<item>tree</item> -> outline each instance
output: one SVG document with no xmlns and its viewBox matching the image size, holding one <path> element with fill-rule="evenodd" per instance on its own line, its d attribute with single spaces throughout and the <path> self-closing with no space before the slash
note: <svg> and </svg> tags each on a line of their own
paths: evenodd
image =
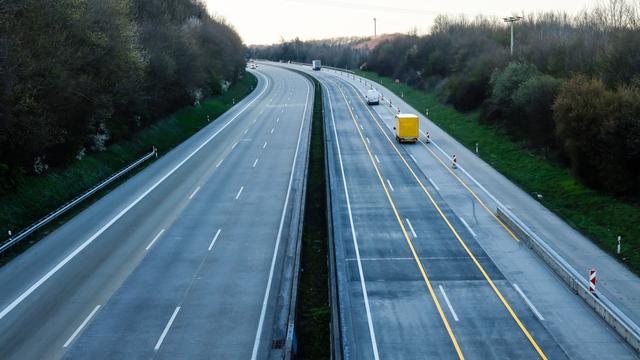
<svg viewBox="0 0 640 360">
<path fill-rule="evenodd" d="M 521 114 L 525 119 L 523 126 L 524 135 L 535 148 L 541 148 L 547 154 L 556 147 L 555 126 L 553 118 L 553 105 L 562 82 L 548 75 L 535 75 L 520 85 L 512 96 L 512 100 L 517 113 Z"/>
</svg>

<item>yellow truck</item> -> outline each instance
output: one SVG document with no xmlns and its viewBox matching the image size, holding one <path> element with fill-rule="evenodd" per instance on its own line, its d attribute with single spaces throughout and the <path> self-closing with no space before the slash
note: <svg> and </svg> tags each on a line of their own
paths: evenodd
<svg viewBox="0 0 640 360">
<path fill-rule="evenodd" d="M 419 119 L 417 115 L 411 114 L 397 114 L 395 117 L 395 126 L 394 128 L 396 136 L 396 140 L 401 143 L 404 142 L 409 142 L 414 143 L 418 140 L 419 134 Z"/>
</svg>

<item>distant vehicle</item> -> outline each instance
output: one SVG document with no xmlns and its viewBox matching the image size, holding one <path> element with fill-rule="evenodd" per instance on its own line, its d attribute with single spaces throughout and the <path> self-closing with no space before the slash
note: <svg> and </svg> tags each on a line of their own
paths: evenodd
<svg viewBox="0 0 640 360">
<path fill-rule="evenodd" d="M 251 69 L 256 69 L 256 64 L 252 63 L 249 65 L 250 70 Z"/>
<path fill-rule="evenodd" d="M 312 63 L 312 69 L 317 71 L 321 70 L 321 61 L 319 60 L 313 60 Z"/>
<path fill-rule="evenodd" d="M 409 142 L 414 143 L 418 140 L 419 134 L 419 119 L 417 115 L 411 114 L 397 114 L 395 117 L 395 125 L 394 129 L 396 134 L 396 140 L 401 143 L 404 142 Z"/>
<path fill-rule="evenodd" d="M 366 95 L 366 100 L 368 105 L 379 105 L 380 101 L 380 93 L 376 90 L 371 89 L 373 90 L 368 90 L 368 91 Z"/>
</svg>

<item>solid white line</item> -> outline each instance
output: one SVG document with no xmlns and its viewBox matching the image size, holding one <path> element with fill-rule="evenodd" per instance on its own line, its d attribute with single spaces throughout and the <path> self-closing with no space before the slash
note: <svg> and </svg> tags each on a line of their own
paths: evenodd
<svg viewBox="0 0 640 360">
<path fill-rule="evenodd" d="M 413 155 L 411 154 L 409 154 L 409 155 L 413 161 L 417 163 L 417 161 Z"/>
<path fill-rule="evenodd" d="M 309 83 L 307 83 L 307 91 L 304 108 L 295 151 L 291 169 L 287 192 L 282 212 L 277 236 L 271 263 L 268 280 L 263 300 L 259 322 L 255 337 L 251 359 L 254 360 L 257 358 L 266 312 L 276 263 L 277 256 L 281 239 L 289 200 L 294 177 L 296 163 L 306 117 L 310 91 L 311 88 Z"/>
<path fill-rule="evenodd" d="M 171 317 L 165 327 L 163 331 L 154 348 L 155 351 L 158 351 L 163 341 L 169 330 L 177 315 L 181 308 L 179 305 L 174 311 Z"/>
<path fill-rule="evenodd" d="M 450 302 L 448 297 L 445 292 L 441 284 L 439 287 L 440 291 L 443 296 L 448 307 L 455 321 L 458 322 L 459 320 L 459 319 Z"/>
<path fill-rule="evenodd" d="M 235 197 L 236 200 L 239 198 L 243 190 L 243 186 L 242 185 L 238 192 L 236 196 Z"/>
<path fill-rule="evenodd" d="M 391 191 L 395 191 L 391 183 L 390 182 L 388 178 L 387 180 L 386 180 L 391 190 Z"/>
<path fill-rule="evenodd" d="M 189 199 L 192 199 L 200 189 L 200 186 L 198 186 L 189 197 Z"/>
<path fill-rule="evenodd" d="M 223 158 L 222 160 L 220 160 L 216 166 L 217 169 L 220 165 L 221 165 L 224 160 Z"/>
<path fill-rule="evenodd" d="M 256 158 L 256 159 L 253 164 L 252 167 L 252 168 L 256 168 L 255 167 L 258 162 L 259 158 Z"/>
<path fill-rule="evenodd" d="M 516 290 L 521 296 L 534 313 L 539 319 L 539 320 L 544 321 L 545 319 L 533 304 L 526 296 L 515 282 L 513 285 Z"/>
<path fill-rule="evenodd" d="M 64 343 L 63 348 L 67 348 L 73 341 L 76 337 L 84 328 L 89 322 L 100 308 L 101 306 L 102 305 L 97 305 L 93 310 L 85 319 L 73 333 L 68 340 Z"/>
<path fill-rule="evenodd" d="M 232 146 L 232 150 L 235 149 L 235 148 L 238 144 L 238 142 L 235 142 Z"/>
<path fill-rule="evenodd" d="M 145 250 L 149 250 L 153 245 L 158 238 L 165 232 L 165 229 L 162 229 L 154 238 L 148 245 Z"/>
<path fill-rule="evenodd" d="M 434 187 L 437 191 L 440 191 L 440 189 L 434 181 L 430 178 L 428 178 L 429 181 Z"/>
<path fill-rule="evenodd" d="M 462 217 L 459 217 L 459 218 L 465 227 L 467 228 L 474 238 L 477 238 L 477 236 L 475 232 L 472 229 Z"/>
<path fill-rule="evenodd" d="M 415 239 L 416 237 L 417 239 L 417 235 L 411 223 L 408 218 L 405 218 L 406 221 Z"/>
<path fill-rule="evenodd" d="M 329 104 L 332 121 L 334 136 L 336 144 L 342 179 L 347 205 L 352 236 L 357 262 L 359 275 L 366 313 L 368 326 L 374 359 L 379 360 L 378 348 L 371 313 L 368 296 L 360 255 L 358 243 L 352 215 L 348 189 L 345 174 L 341 153 L 339 139 L 337 133 L 332 103 L 330 94 L 327 89 L 327 96 L 329 100 Z"/>
<path fill-rule="evenodd" d="M 218 229 L 210 244 L 208 248 L 208 251 L 211 251 L 221 231 L 221 229 Z"/>
<path fill-rule="evenodd" d="M 378 163 L 380 163 L 380 161 L 378 157 L 376 156 L 378 155 L 374 155 L 375 158 Z"/>
<path fill-rule="evenodd" d="M 263 149 L 266 148 L 267 144 L 267 142 L 265 142 L 263 146 Z"/>
<path fill-rule="evenodd" d="M 260 93 L 218 130 L 201 144 L 192 152 L 137 198 L 117 214 L 108 222 L 83 243 L 74 250 L 43 276 L 20 295 L 0 312 L 0 320 L 2 319 L 32 293 L 89 245 L 112 225 L 156 188 L 165 180 L 179 169 L 185 163 L 190 159 L 228 126 L 250 106 L 267 90 L 269 82 L 265 76 L 267 85 Z"/>
</svg>

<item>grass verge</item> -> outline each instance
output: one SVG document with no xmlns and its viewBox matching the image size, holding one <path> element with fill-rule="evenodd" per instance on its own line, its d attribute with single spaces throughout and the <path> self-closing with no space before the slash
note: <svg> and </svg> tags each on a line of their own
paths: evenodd
<svg viewBox="0 0 640 360">
<path fill-rule="evenodd" d="M 640 275 L 640 208 L 588 188 L 577 181 L 570 171 L 527 150 L 522 144 L 515 142 L 498 128 L 480 125 L 477 120 L 478 112 L 464 114 L 447 105 L 442 104 L 433 93 L 418 90 L 405 84 L 396 84 L 392 79 L 380 76 L 374 73 L 358 71 L 357 74 L 382 84 L 397 95 L 403 94 L 406 102 L 419 111 L 423 111 L 428 108 L 430 119 L 449 134 L 469 149 L 475 152 L 475 144 L 479 143 L 479 155 L 482 159 L 530 194 L 543 196 L 539 201 L 546 207 L 558 215 L 574 228 L 589 238 L 601 248 L 629 267 L 634 272 Z M 623 236 L 621 255 L 616 254 L 617 236 Z"/>
<path fill-rule="evenodd" d="M 156 146 L 161 156 L 207 125 L 207 114 L 212 121 L 233 106 L 233 102 L 241 100 L 255 88 L 257 81 L 254 75 L 247 73 L 244 77 L 230 87 L 229 91 L 219 96 L 203 101 L 199 107 L 189 106 L 139 131 L 133 139 L 112 144 L 103 152 L 90 154 L 64 168 L 54 169 L 44 176 L 33 176 L 18 186 L 14 192 L 0 197 L 0 234 L 7 234 L 8 229 L 16 232 L 39 219 L 107 177 L 150 151 L 152 146 Z M 147 162 L 107 188 L 97 193 L 66 214 L 7 251 L 0 259 L 1 265 L 50 232 L 132 175 L 144 168 Z"/>
<path fill-rule="evenodd" d="M 328 241 L 325 170 L 323 117 L 322 112 L 322 92 L 319 82 L 313 78 L 315 93 L 307 181 L 303 232 L 302 236 L 301 271 L 299 286 L 299 296 L 297 304 L 298 341 L 297 358 L 302 359 L 330 359 L 330 325 L 331 315 L 328 297 L 328 265 L 327 261 Z"/>
</svg>

